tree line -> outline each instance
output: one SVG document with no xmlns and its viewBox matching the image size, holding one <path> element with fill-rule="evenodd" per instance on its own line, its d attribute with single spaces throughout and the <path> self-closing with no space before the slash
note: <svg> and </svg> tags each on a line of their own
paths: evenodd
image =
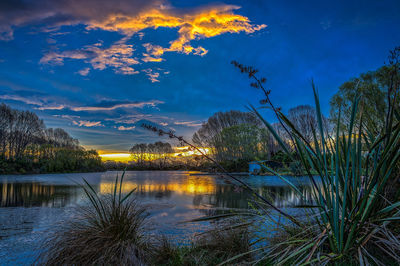
<svg viewBox="0 0 400 266">
<path fill-rule="evenodd" d="M 167 166 L 168 160 L 171 156 L 174 151 L 170 143 L 166 143 L 160 141 L 153 143 L 146 144 L 148 143 L 139 143 L 132 146 L 129 151 L 131 153 L 132 159 L 139 167 L 143 167 L 149 164 L 155 164 L 161 169 Z"/>
<path fill-rule="evenodd" d="M 297 172 L 295 161 L 290 161 L 288 157 L 283 154 L 278 144 L 256 115 L 251 112 L 229 111 L 227 112 L 218 112 L 211 116 L 192 137 L 192 142 L 196 145 L 202 147 L 211 147 L 213 156 L 216 160 L 230 170 L 246 171 L 250 160 L 269 160 L 272 165 L 286 166 L 293 172 Z M 353 78 L 341 85 L 338 92 L 330 100 L 330 117 L 323 117 L 324 128 L 328 131 L 327 136 L 333 135 L 334 130 L 339 113 L 341 112 L 340 127 L 345 127 L 350 119 L 352 103 L 356 96 L 361 96 L 359 106 L 369 115 L 363 117 L 365 124 L 369 131 L 377 134 L 382 127 L 390 99 L 388 92 L 390 85 L 400 80 L 399 74 L 392 75 L 393 69 L 386 65 L 376 70 L 363 73 L 358 77 Z M 308 105 L 300 105 L 287 110 L 287 117 L 294 127 L 309 143 L 313 143 L 318 137 L 318 122 L 315 108 Z M 275 131 L 284 142 L 288 149 L 295 153 L 293 141 L 279 122 L 272 124 Z M 361 117 L 356 117 L 356 121 L 360 121 Z"/>
<path fill-rule="evenodd" d="M 4 103 L 0 105 L 0 173 L 25 173 L 29 172 L 36 173 L 80 171 L 94 171 L 103 170 L 101 160 L 96 151 L 92 150 L 86 150 L 80 145 L 78 140 L 73 138 L 64 130 L 60 128 L 46 128 L 44 123 L 34 112 L 13 109 Z"/>
<path fill-rule="evenodd" d="M 182 156 L 182 154 L 191 151 L 188 149 L 182 149 L 176 153 L 170 143 L 158 141 L 154 143 L 137 143 L 132 146 L 129 151 L 131 155 L 131 160 L 127 163 L 111 161 L 106 161 L 104 164 L 106 169 L 113 170 L 186 170 L 203 170 L 210 167 L 211 163 L 207 161 L 204 157 L 196 154 L 189 156 Z"/>
</svg>

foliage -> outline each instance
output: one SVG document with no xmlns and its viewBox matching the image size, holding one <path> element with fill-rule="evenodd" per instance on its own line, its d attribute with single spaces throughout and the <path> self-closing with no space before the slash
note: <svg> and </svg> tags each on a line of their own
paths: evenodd
<svg viewBox="0 0 400 266">
<path fill-rule="evenodd" d="M 79 209 L 80 218 L 74 221 L 71 221 L 66 224 L 51 237 L 47 241 L 44 246 L 43 251 L 38 260 L 38 264 L 51 265 L 143 265 L 152 248 L 151 242 L 145 234 L 144 229 L 147 215 L 145 208 L 139 205 L 136 199 L 133 195 L 134 189 L 125 195 L 121 192 L 125 172 L 120 179 L 116 176 L 112 194 L 104 196 L 99 195 L 91 185 L 84 179 L 85 185 L 82 187 L 89 202 L 89 206 Z"/>
<path fill-rule="evenodd" d="M 225 128 L 215 136 L 212 142 L 214 155 L 217 161 L 224 161 L 245 160 L 249 161 L 253 160 L 257 157 L 263 157 L 268 151 L 269 132 L 264 128 L 260 128 L 256 126 L 248 124 L 243 124 L 226 128 Z"/>
<path fill-rule="evenodd" d="M 211 147 L 214 158 L 219 162 L 224 162 L 245 160 L 250 161 L 257 157 L 264 156 L 268 156 L 268 152 L 273 151 L 275 144 L 269 136 L 268 131 L 263 128 L 260 120 L 253 114 L 249 112 L 244 112 L 231 110 L 227 112 L 219 112 L 210 117 L 193 136 L 192 140 L 197 145 L 201 147 Z"/>
<path fill-rule="evenodd" d="M 331 106 L 331 116 L 334 122 L 338 119 L 339 109 L 341 109 L 341 125 L 343 126 L 348 125 L 351 113 L 352 103 L 356 96 L 360 96 L 359 108 L 363 110 L 364 113 L 369 115 L 364 116 L 364 123 L 368 130 L 375 134 L 379 133 L 379 129 L 383 127 L 385 122 L 383 118 L 384 118 L 387 112 L 388 104 L 388 89 L 392 86 L 397 87 L 393 83 L 399 84 L 400 80 L 400 74 L 393 75 L 393 73 L 395 66 L 386 65 L 374 71 L 370 71 L 362 74 L 359 77 L 353 78 L 341 85 L 338 92 L 333 96 L 330 102 Z M 360 119 L 361 113 L 358 113 L 355 119 L 357 124 Z"/>
<path fill-rule="evenodd" d="M 267 151 L 269 152 L 274 151 L 275 144 L 269 136 L 268 131 L 262 128 L 261 121 L 253 114 L 249 112 L 244 112 L 231 110 L 227 112 L 219 112 L 210 117 L 193 136 L 193 143 L 201 147 L 208 147 L 212 149 L 213 155 L 218 162 L 223 162 L 239 160 L 253 160 L 256 156 L 267 155 Z"/>
<path fill-rule="evenodd" d="M 258 126 L 262 124 L 253 113 L 247 112 L 232 110 L 225 112 L 218 112 L 209 117 L 206 123 L 204 123 L 201 127 L 193 136 L 193 143 L 201 147 L 212 147 L 213 138 L 220 133 L 223 129 L 242 124 L 248 124 Z"/>
<path fill-rule="evenodd" d="M 254 76 L 256 72 L 254 69 L 235 63 L 241 70 L 257 81 L 256 86 L 262 89 L 266 97 L 261 103 L 270 105 L 293 142 L 303 168 L 307 173 L 313 188 L 315 204 L 310 210 L 309 223 L 297 224 L 302 229 L 299 234 L 285 234 L 288 238 L 270 248 L 265 257 L 277 264 L 317 264 L 339 263 L 382 264 L 400 262 L 399 236 L 393 231 L 400 219 L 400 202 L 398 196 L 389 200 L 384 197 L 384 192 L 390 188 L 390 180 L 394 178 L 393 172 L 400 159 L 400 123 L 394 112 L 398 105 L 398 88 L 389 89 L 391 101 L 386 109 L 384 124 L 379 127 L 379 134 L 369 131 L 363 119 L 370 114 L 360 107 L 360 97 L 355 97 L 351 107 L 351 111 L 345 127 L 340 126 L 341 121 L 341 112 L 338 113 L 334 138 L 330 137 L 322 116 L 317 91 L 313 85 L 318 125 L 318 130 L 313 130 L 313 144 L 308 140 L 279 108 L 275 108 L 269 99 L 269 91 L 265 90 L 261 81 Z M 288 156 L 292 155 L 272 127 L 253 106 L 253 110 L 275 137 Z M 293 183 L 288 183 L 302 198 L 303 196 Z M 320 183 L 314 177 L 312 171 L 317 172 L 320 177 Z"/>
</svg>

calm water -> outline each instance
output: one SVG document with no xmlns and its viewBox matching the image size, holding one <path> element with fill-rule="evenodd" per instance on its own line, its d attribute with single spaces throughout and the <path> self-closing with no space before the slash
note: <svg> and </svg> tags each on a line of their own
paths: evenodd
<svg viewBox="0 0 400 266">
<path fill-rule="evenodd" d="M 77 206 L 85 204 L 82 190 L 75 182 L 81 183 L 83 177 L 101 193 L 109 193 L 113 184 L 117 172 L 99 173 L 32 175 L 22 176 L 0 176 L 0 265 L 9 264 L 30 264 L 46 236 L 57 228 L 59 224 L 74 218 Z M 130 171 L 126 173 L 123 191 L 129 191 L 137 186 L 136 194 L 140 201 L 149 208 L 150 218 L 149 226 L 151 232 L 167 234 L 179 241 L 189 240 L 195 233 L 203 231 L 211 226 L 207 223 L 179 223 L 184 221 L 204 216 L 223 208 L 248 208 L 251 197 L 249 193 L 223 181 L 216 176 L 202 175 L 196 176 L 194 172 L 174 171 Z M 265 176 L 242 177 L 248 183 L 260 193 L 269 197 L 276 205 L 294 211 L 289 207 L 302 203 L 285 183 L 277 177 Z M 310 190 L 304 178 L 290 178 L 293 182 L 299 184 L 306 195 L 310 195 Z"/>
</svg>

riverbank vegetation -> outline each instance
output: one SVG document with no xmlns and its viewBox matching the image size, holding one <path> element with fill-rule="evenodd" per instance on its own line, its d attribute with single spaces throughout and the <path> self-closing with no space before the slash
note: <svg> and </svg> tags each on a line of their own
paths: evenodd
<svg viewBox="0 0 400 266">
<path fill-rule="evenodd" d="M 377 95 L 364 96 L 363 90 L 359 90 L 360 82 L 352 88 L 353 99 L 350 104 L 344 107 L 343 114 L 340 105 L 336 117 L 334 135 L 330 135 L 321 113 L 321 108 L 316 87 L 313 83 L 317 124 L 312 130 L 313 141 L 310 141 L 282 111 L 274 106 L 269 97 L 270 92 L 264 88 L 265 79 L 256 77 L 257 70 L 235 62 L 232 63 L 256 82 L 252 85 L 263 92 L 262 106 L 267 106 L 274 111 L 280 124 L 291 140 L 299 160 L 313 187 L 313 206 L 306 207 L 304 215 L 300 217 L 294 217 L 287 213 L 281 213 L 296 230 L 287 230 L 286 226 L 278 227 L 280 240 L 270 247 L 266 247 L 261 256 L 274 264 L 375 264 L 379 265 L 398 264 L 400 260 L 400 234 L 399 230 L 400 210 L 399 175 L 400 151 L 400 111 L 399 107 L 400 87 L 400 48 L 396 48 L 389 57 L 389 63 L 385 70 L 387 82 L 378 84 L 374 78 L 369 84 L 374 86 L 363 88 L 369 91 L 379 88 L 380 93 L 377 98 L 382 108 L 375 108 L 378 104 L 371 106 L 371 99 Z M 263 118 L 258 108 L 251 107 L 253 111 L 263 122 L 288 156 L 292 156 L 286 144 L 278 135 L 271 124 Z M 304 197 L 293 183 L 287 182 L 300 198 Z M 371 112 L 378 113 L 379 122 L 373 123 Z M 318 172 L 320 183 L 315 180 L 312 170 Z M 265 218 L 270 217 L 270 213 L 265 213 Z"/>
<path fill-rule="evenodd" d="M 34 112 L 15 110 L 4 104 L 0 104 L 0 174 L 46 173 L 61 172 L 76 172 L 99 171 L 104 170 L 101 160 L 96 151 L 92 150 L 86 150 L 80 146 L 78 140 L 74 139 L 64 130 L 60 128 L 47 128 Z"/>
</svg>

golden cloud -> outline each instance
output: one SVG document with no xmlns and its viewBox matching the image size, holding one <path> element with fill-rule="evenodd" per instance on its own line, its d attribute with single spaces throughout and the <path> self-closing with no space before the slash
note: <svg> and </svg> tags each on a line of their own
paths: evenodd
<svg viewBox="0 0 400 266">
<path fill-rule="evenodd" d="M 240 7 L 231 5 L 210 6 L 192 11 L 180 11 L 171 7 L 150 5 L 134 13 L 121 11 L 109 12 L 100 17 L 96 16 L 79 22 L 85 25 L 87 30 L 102 30 L 122 33 L 124 37 L 107 48 L 102 47 L 102 43 L 86 46 L 81 49 L 69 51 L 52 51 L 43 56 L 39 63 L 62 65 L 65 58 L 83 60 L 91 65 L 93 69 L 103 70 L 108 67 L 113 68 L 115 73 L 124 74 L 139 74 L 132 66 L 140 63 L 138 59 L 133 56 L 134 49 L 132 44 L 127 43 L 135 33 L 141 41 L 144 35 L 143 31 L 147 29 L 172 28 L 178 30 L 178 37 L 169 42 L 169 46 L 165 47 L 156 44 L 148 43 L 141 44 L 147 52 L 142 53 L 141 61 L 145 63 L 152 62 L 160 62 L 164 60 L 162 56 L 167 52 L 173 52 L 205 56 L 209 51 L 201 46 L 193 47 L 192 41 L 209 38 L 228 33 L 242 33 L 250 34 L 265 28 L 265 24 L 256 25 L 251 23 L 248 17 L 233 13 Z M 143 70 L 152 82 L 157 82 L 160 73 Z M 87 68 L 77 72 L 82 75 L 86 75 L 91 71 Z"/>
<path fill-rule="evenodd" d="M 172 12 L 170 9 L 152 9 L 143 11 L 137 15 L 132 16 L 121 14 L 114 14 L 110 15 L 104 20 L 100 22 L 90 22 L 87 29 L 101 29 L 109 31 L 117 31 L 122 32 L 127 35 L 131 35 L 145 29 L 151 28 L 156 29 L 161 27 L 170 28 L 178 28 L 179 38 L 170 42 L 170 46 L 166 48 L 156 45 L 146 44 L 144 45 L 148 52 L 157 59 L 166 52 L 177 52 L 187 54 L 191 53 L 203 56 L 209 51 L 202 47 L 193 47 L 190 42 L 197 39 L 214 37 L 226 33 L 237 33 L 244 32 L 248 34 L 265 28 L 266 24 L 256 25 L 252 25 L 247 17 L 232 13 L 240 7 L 229 5 L 221 5 L 223 6 L 210 7 L 191 14 L 180 14 Z M 150 59 L 146 55 L 145 60 Z"/>
</svg>

